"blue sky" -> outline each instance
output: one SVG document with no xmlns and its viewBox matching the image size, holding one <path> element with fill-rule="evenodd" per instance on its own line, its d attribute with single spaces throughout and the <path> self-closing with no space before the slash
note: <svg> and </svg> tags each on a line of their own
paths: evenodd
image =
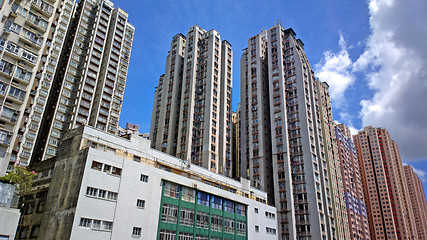
<svg viewBox="0 0 427 240">
<path fill-rule="evenodd" d="M 120 7 L 129 13 L 129 19 L 136 29 L 120 125 L 124 126 L 128 122 L 139 124 L 141 132 L 149 132 L 154 92 L 159 76 L 164 73 L 166 59 L 172 37 L 180 32 L 185 35 L 189 27 L 196 24 L 207 30 L 216 29 L 222 37 L 230 42 L 234 51 L 233 98 L 233 111 L 240 101 L 240 59 L 242 51 L 247 45 L 247 39 L 270 27 L 280 21 L 284 27 L 293 29 L 305 44 L 305 50 L 311 64 L 320 80 L 328 82 L 331 87 L 334 119 L 350 126 L 354 133 L 364 126 L 371 125 L 388 129 L 393 138 L 399 145 L 403 161 L 414 166 L 427 184 L 427 73 L 425 67 L 427 63 L 427 28 L 424 24 L 427 20 L 427 2 L 423 0 L 392 0 L 348 1 L 330 0 L 316 1 L 312 0 L 300 1 L 239 1 L 201 1 L 185 0 L 181 1 L 165 0 L 152 1 L 130 0 L 114 0 L 115 6 Z"/>
</svg>

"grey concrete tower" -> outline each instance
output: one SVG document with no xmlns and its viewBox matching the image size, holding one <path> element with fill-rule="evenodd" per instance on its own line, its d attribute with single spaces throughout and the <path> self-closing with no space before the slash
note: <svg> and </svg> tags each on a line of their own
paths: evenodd
<svg viewBox="0 0 427 240">
<path fill-rule="evenodd" d="M 317 97 L 316 80 L 312 69 L 304 52 L 304 45 L 301 40 L 295 38 L 295 32 L 291 29 L 284 29 L 280 24 L 249 39 L 248 48 L 244 50 L 241 60 L 241 170 L 242 176 L 251 180 L 251 184 L 267 192 L 269 196 L 268 200 L 277 207 L 277 219 L 279 226 L 279 239 L 332 239 L 336 238 L 333 212 L 331 202 L 331 193 L 329 184 Z"/>
<path fill-rule="evenodd" d="M 221 35 L 215 30 L 207 31 L 196 25 L 189 29 L 186 37 L 181 34 L 176 35 L 173 39 L 167 60 L 165 74 L 161 76 L 156 90 L 154 102 L 150 135 L 152 142 L 152 147 L 178 157 L 189 162 L 209 169 L 227 176 L 231 176 L 231 103 L 232 81 L 232 54 L 231 45 L 225 40 L 221 41 Z"/>
<path fill-rule="evenodd" d="M 0 174 L 16 165 L 26 166 L 33 162 L 39 161 L 55 156 L 64 130 L 86 124 L 116 134 L 120 115 L 134 31 L 134 27 L 127 22 L 128 14 L 120 9 L 115 9 L 109 0 L 81 0 L 77 2 L 70 0 L 23 0 L 23 1 L 3 1 L 0 16 L 6 20 L 0 23 L 0 53 L 2 73 L 0 77 L 0 104 L 2 120 L 0 118 L 0 134 L 4 139 L 0 145 Z"/>
<path fill-rule="evenodd" d="M 65 37 L 72 21 L 72 16 L 77 11 L 73 0 L 23 0 L 21 1 L 1 1 L 0 8 L 0 55 L 0 176 L 15 165 L 27 166 L 35 144 L 45 106 L 52 87 L 52 80 L 60 59 L 61 51 L 67 43 Z"/>
</svg>

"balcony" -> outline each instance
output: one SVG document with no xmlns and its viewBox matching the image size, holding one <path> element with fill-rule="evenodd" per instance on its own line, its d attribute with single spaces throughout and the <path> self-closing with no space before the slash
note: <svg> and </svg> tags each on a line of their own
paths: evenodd
<svg viewBox="0 0 427 240">
<path fill-rule="evenodd" d="M 32 3 L 32 7 L 37 8 L 35 9 L 39 10 L 45 15 L 49 17 L 52 15 L 53 11 L 53 7 L 49 4 L 41 0 L 33 0 Z"/>
</svg>

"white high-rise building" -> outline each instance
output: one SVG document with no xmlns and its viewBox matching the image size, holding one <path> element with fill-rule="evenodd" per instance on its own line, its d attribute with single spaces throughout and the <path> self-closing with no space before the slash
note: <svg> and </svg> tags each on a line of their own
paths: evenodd
<svg viewBox="0 0 427 240">
<path fill-rule="evenodd" d="M 155 94 L 150 135 L 152 147 L 211 170 L 231 177 L 231 103 L 232 81 L 232 54 L 231 45 L 225 40 L 221 41 L 221 35 L 215 30 L 206 31 L 196 25 L 189 29 L 187 36 L 180 34 L 174 36 L 166 63 L 165 74 L 161 76 Z"/>
<path fill-rule="evenodd" d="M 16 165 L 24 165 L 55 156 L 64 130 L 86 124 L 116 134 L 119 121 L 134 31 L 134 27 L 127 22 L 128 14 L 120 9 L 115 9 L 109 0 L 82 0 L 77 3 L 71 0 L 57 1 L 28 0 L 23 1 L 4 2 L 0 15 L 8 17 L 4 24 L 0 23 L 1 34 L 0 43 L 2 47 L 0 68 L 4 74 L 0 74 L 1 108 L 0 132 L 3 139 L 0 148 L 0 160 L 3 165 L 2 169 Z"/>
<path fill-rule="evenodd" d="M 65 39 L 75 8 L 74 1 L 70 0 L 26 0 L 22 1 L 2 1 L 0 11 L 0 18 L 4 20 L 0 22 L 0 146 L 0 175 L 2 175 L 16 163 L 24 166 L 28 165 L 35 142 L 46 103 L 51 89 L 53 76 L 57 68 L 60 57 L 61 51 L 66 43 Z"/>
<path fill-rule="evenodd" d="M 328 176 L 328 169 L 326 160 L 320 119 L 315 75 L 304 52 L 304 45 L 292 29 L 285 29 L 279 24 L 249 39 L 248 48 L 244 49 L 241 61 L 241 176 L 250 179 L 252 185 L 267 192 L 269 201 L 276 206 L 279 229 L 279 239 L 333 239 L 337 237 Z"/>
</svg>

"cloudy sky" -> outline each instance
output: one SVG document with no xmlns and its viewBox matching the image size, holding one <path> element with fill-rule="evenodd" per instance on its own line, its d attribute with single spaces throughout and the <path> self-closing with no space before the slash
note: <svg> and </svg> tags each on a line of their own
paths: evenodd
<svg viewBox="0 0 427 240">
<path fill-rule="evenodd" d="M 149 132 L 154 90 L 160 75 L 164 73 L 166 58 L 172 37 L 179 32 L 185 35 L 189 27 L 196 24 L 207 30 L 216 29 L 222 37 L 231 43 L 234 51 L 233 110 L 240 101 L 240 84 L 239 61 L 242 51 L 247 45 L 247 39 L 270 27 L 280 21 L 285 28 L 291 27 L 304 42 L 306 54 L 320 80 L 329 82 L 332 98 L 334 119 L 350 126 L 355 133 L 364 126 L 370 125 L 386 128 L 400 147 L 403 161 L 414 166 L 427 184 L 427 110 L 427 26 L 427 0 L 378 0 L 362 1 L 316 0 L 297 1 L 283 0 L 261 1 L 244 0 L 228 1 L 222 0 L 210 1 L 186 0 L 182 1 L 170 0 L 147 1 L 135 0 L 114 0 L 115 5 L 120 7 L 129 13 L 131 22 L 135 25 L 136 31 L 120 126 L 124 126 L 128 122 L 139 124 L 141 132 Z"/>
</svg>

